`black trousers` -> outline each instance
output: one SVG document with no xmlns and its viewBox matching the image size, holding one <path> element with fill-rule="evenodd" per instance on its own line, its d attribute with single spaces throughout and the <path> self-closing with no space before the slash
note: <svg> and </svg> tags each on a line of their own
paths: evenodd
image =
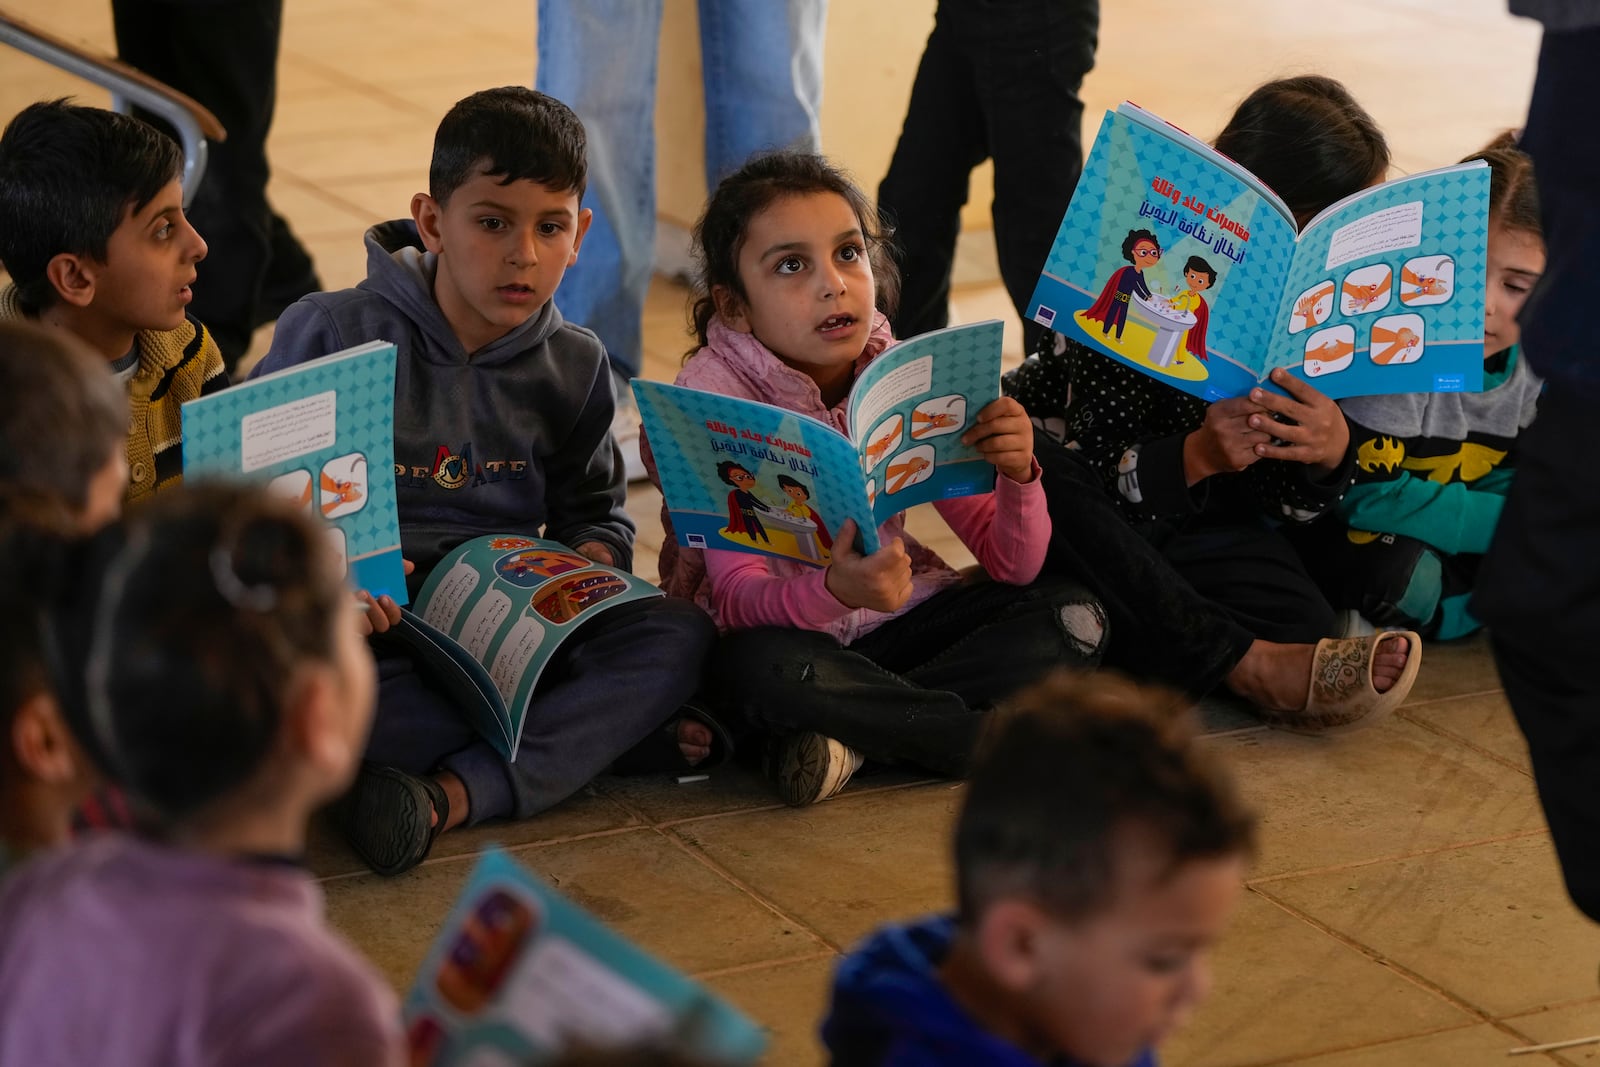
<svg viewBox="0 0 1600 1067">
<path fill-rule="evenodd" d="M 1001 274 L 1009 294 L 1030 333 L 1040 328 L 1026 324 L 1026 307 L 1082 168 L 1080 84 L 1094 63 L 1099 21 L 1098 0 L 939 0 L 933 29 L 919 64 L 904 125 L 888 171 L 878 191 L 878 205 L 893 228 L 903 267 L 903 290 L 894 325 L 896 336 L 907 337 L 946 325 L 952 263 L 971 170 L 988 158 L 994 161 L 993 223 Z"/>
<path fill-rule="evenodd" d="M 230 374 L 248 347 L 253 328 L 273 319 L 290 302 L 321 287 L 311 260 L 286 223 L 270 206 L 265 195 L 269 174 L 265 143 L 273 119 L 283 0 L 111 0 L 119 58 L 193 98 L 217 115 L 227 132 L 227 140 L 209 146 L 209 159 L 203 180 L 186 214 L 210 248 L 199 268 L 190 311 L 210 329 L 221 350 Z M 141 118 L 161 124 L 154 116 L 142 113 Z"/>
<path fill-rule="evenodd" d="M 1111 638 L 1103 662 L 1138 678 L 1158 680 L 1198 696 L 1215 688 L 1247 653 L 1255 634 L 1220 605 L 1198 591 L 1161 552 L 1124 519 L 1094 473 L 1080 455 L 1041 433 L 1035 436 L 1035 448 L 1053 525 L 1047 570 L 1081 580 L 1095 593 L 1107 613 Z"/>
<path fill-rule="evenodd" d="M 724 634 L 707 664 L 706 690 L 715 706 L 733 712 L 740 730 L 774 735 L 813 730 L 845 743 L 873 761 L 911 764 L 952 778 L 963 775 L 996 702 L 1035 681 L 1054 667 L 1092 668 L 1099 662 L 1107 638 L 1104 614 L 1092 595 L 1075 583 L 1042 578 L 1024 588 L 986 580 L 948 588 L 844 647 L 829 634 L 786 627 L 763 627 Z"/>
</svg>

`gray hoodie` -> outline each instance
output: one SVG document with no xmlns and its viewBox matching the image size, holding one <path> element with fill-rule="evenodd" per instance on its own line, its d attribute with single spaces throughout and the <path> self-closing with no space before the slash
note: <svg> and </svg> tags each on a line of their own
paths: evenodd
<svg viewBox="0 0 1600 1067">
<path fill-rule="evenodd" d="M 470 538 L 501 532 L 542 535 L 573 546 L 592 540 L 608 546 L 620 567 L 631 568 L 634 526 L 624 510 L 626 488 L 620 456 L 609 431 L 615 403 L 604 345 L 588 330 L 565 322 L 552 301 L 520 327 L 468 355 L 431 295 L 437 257 L 423 251 L 413 222 L 402 220 L 378 225 L 367 231 L 368 278 L 354 289 L 309 295 L 280 316 L 271 349 L 252 374 L 252 378 L 373 340 L 393 341 L 398 349 L 394 420 L 394 464 L 403 550 L 417 566 L 413 589 L 446 552 Z"/>
</svg>

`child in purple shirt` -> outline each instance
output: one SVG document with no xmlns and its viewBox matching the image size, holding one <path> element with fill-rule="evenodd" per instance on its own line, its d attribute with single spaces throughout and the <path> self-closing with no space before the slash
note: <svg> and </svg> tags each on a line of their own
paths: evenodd
<svg viewBox="0 0 1600 1067">
<path fill-rule="evenodd" d="M 34 576 L 81 590 L 50 601 L 42 625 L 55 688 L 69 719 L 85 724 L 96 758 L 166 830 L 160 840 L 113 834 L 40 855 L 14 872 L 0 891 L 0 1064 L 96 1064 L 132 1067 L 399 1065 L 404 1049 L 395 999 L 376 973 L 324 925 L 320 892 L 295 859 L 304 851 L 308 816 L 343 790 L 354 776 L 372 717 L 375 670 L 327 537 L 292 504 L 257 490 L 216 488 L 177 490 L 85 542 L 58 544 L 35 563 Z"/>
</svg>

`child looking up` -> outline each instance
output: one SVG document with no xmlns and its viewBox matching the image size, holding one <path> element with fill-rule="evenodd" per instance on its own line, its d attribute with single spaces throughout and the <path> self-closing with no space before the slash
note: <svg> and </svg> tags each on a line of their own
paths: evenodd
<svg viewBox="0 0 1600 1067">
<path fill-rule="evenodd" d="M 65 718 L 47 678 L 41 639 L 45 598 L 31 562 L 46 531 L 87 533 L 117 518 L 126 484 L 127 397 L 100 359 L 69 334 L 16 323 L 0 323 L 0 396 L 20 398 L 0 424 L 0 555 L 0 718 L 0 872 L 26 853 L 67 840 L 73 810 L 84 800 L 97 775 L 83 751 L 79 734 Z"/>
<path fill-rule="evenodd" d="M 399 521 L 405 556 L 416 565 L 413 590 L 450 550 L 479 535 L 518 533 L 561 541 L 590 559 L 628 569 L 635 530 L 624 509 L 627 483 L 611 432 L 614 404 L 606 351 L 592 332 L 565 322 L 552 298 L 581 246 L 591 213 L 581 204 L 587 173 L 585 130 L 567 105 L 527 88 L 510 87 L 478 92 L 454 105 L 437 129 L 428 192 L 413 197 L 411 218 L 375 226 L 367 234 L 368 278 L 354 289 L 305 297 L 280 316 L 271 349 L 255 373 L 268 373 L 380 337 L 397 343 L 394 440 Z M 501 758 L 403 648 L 380 645 L 380 703 L 366 766 L 340 817 L 348 841 L 375 871 L 393 875 L 420 863 L 443 830 L 496 817 L 528 818 L 567 798 L 637 743 L 677 718 L 677 745 L 684 761 L 705 757 L 711 734 L 678 713 L 695 690 L 714 630 L 693 604 L 659 598 L 613 607 L 564 643 L 539 679 L 514 763 Z M 399 619 L 399 608 L 388 600 L 368 611 L 370 622 L 380 633 Z"/>
<path fill-rule="evenodd" d="M 1545 265 L 1545 251 L 1532 165 L 1507 133 L 1468 160 L 1482 159 L 1492 166 L 1485 308 L 1484 380 L 1482 393 L 1407 394 L 1351 398 L 1340 403 L 1350 422 L 1356 481 L 1335 515 L 1304 530 L 1295 544 L 1334 607 L 1355 611 L 1376 626 L 1417 629 L 1426 637 L 1449 639 L 1473 633 L 1481 624 L 1466 610 L 1482 555 L 1487 551 L 1514 473 L 1517 436 L 1532 423 L 1541 385 L 1520 354 L 1517 315 Z"/>
<path fill-rule="evenodd" d="M 739 552 L 678 548 L 669 525 L 661 559 L 663 588 L 704 605 L 725 635 L 708 665 L 708 689 L 716 702 L 781 740 L 770 765 L 786 802 L 804 805 L 837 793 L 862 760 L 906 761 L 948 776 L 962 774 L 987 714 L 1000 696 L 1062 662 L 1093 666 L 1105 636 L 1100 606 L 1079 588 L 1037 580 L 1050 527 L 1032 453 L 1032 428 L 1018 403 L 1002 398 L 984 407 L 963 440 L 975 444 L 999 474 L 993 492 L 934 505 L 983 566 L 990 581 L 967 582 L 905 532 L 903 512 L 880 526 L 881 549 L 867 557 L 854 550 L 856 527 L 847 519 L 833 534 L 832 563 L 825 569 Z M 857 374 L 893 341 L 881 307 L 892 303 L 897 279 L 884 258 L 875 211 L 849 179 L 820 156 L 785 152 L 757 158 L 718 184 L 694 233 L 702 270 L 694 318 L 700 345 L 677 377 L 678 385 L 777 404 L 843 428 L 845 396 Z M 653 480 L 658 478 L 647 442 L 642 450 Z"/>
<path fill-rule="evenodd" d="M 77 336 L 99 354 L 126 387 L 131 411 L 125 427 L 129 501 L 140 499 L 181 479 L 181 404 L 227 386 L 220 350 L 202 325 L 185 311 L 207 245 L 184 218 L 180 179 L 182 157 L 177 143 L 144 122 L 106 110 L 59 101 L 32 104 L 16 115 L 0 136 L 0 257 L 13 281 L 0 292 L 0 321 L 26 319 Z"/>
<path fill-rule="evenodd" d="M 837 1067 L 928 1067 L 987 1064 L 997 1067 L 1153 1067 L 1155 1047 L 1181 1023 L 1209 989 L 1208 951 L 1237 902 L 1255 825 L 1223 769 L 1196 743 L 1173 695 L 1104 676 L 1079 678 L 1063 673 L 1017 696 L 1015 713 L 999 723 L 974 768 L 954 834 L 958 913 L 879 931 L 840 964 L 822 1035 Z"/>
<path fill-rule="evenodd" d="M 1289 397 L 1258 388 L 1248 396 L 1207 403 L 1058 334 L 1046 332 L 1036 353 L 1005 378 L 1005 387 L 1049 433 L 1037 446 L 1054 525 L 1048 568 L 1083 577 L 1107 604 L 1113 637 L 1106 662 L 1141 677 L 1158 679 L 1198 695 L 1220 684 L 1253 702 L 1267 721 L 1314 732 L 1377 720 L 1405 699 L 1420 667 L 1420 642 L 1405 635 L 1339 639 L 1333 611 L 1276 524 L 1307 522 L 1328 511 L 1350 485 L 1354 462 L 1345 418 L 1334 401 L 1288 375 L 1274 375 Z M 1301 226 L 1324 207 L 1382 179 L 1390 158 L 1382 133 L 1341 84 L 1321 76 L 1301 76 L 1260 85 L 1241 103 L 1215 142 L 1219 150 L 1250 169 L 1285 200 Z"/>
<path fill-rule="evenodd" d="M 374 670 L 325 532 L 292 504 L 261 490 L 201 488 L 166 495 L 39 570 L 79 580 L 88 594 L 55 599 L 46 630 L 62 700 L 90 729 L 110 773 L 169 828 L 164 841 L 114 833 L 36 858 L 0 889 L 0 1062 L 92 1062 L 116 1065 L 397 1064 L 402 1044 L 395 999 L 378 976 L 323 925 L 321 894 L 300 864 L 310 814 L 344 790 L 356 772 L 373 708 Z"/>
</svg>

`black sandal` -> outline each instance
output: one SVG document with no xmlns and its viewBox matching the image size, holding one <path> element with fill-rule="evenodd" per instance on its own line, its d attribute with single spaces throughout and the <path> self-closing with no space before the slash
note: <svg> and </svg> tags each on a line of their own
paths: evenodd
<svg viewBox="0 0 1600 1067">
<path fill-rule="evenodd" d="M 611 774 L 627 776 L 658 774 L 686 775 L 704 773 L 727 762 L 734 753 L 733 739 L 727 729 L 701 705 L 686 703 L 660 728 L 652 732 L 615 760 L 609 769 Z M 678 723 L 687 718 L 705 726 L 712 735 L 709 755 L 693 765 L 683 756 L 677 737 Z"/>
<path fill-rule="evenodd" d="M 384 876 L 394 876 L 417 866 L 426 856 L 448 820 L 450 808 L 447 793 L 433 778 L 413 776 L 395 768 L 364 763 L 355 783 L 336 808 L 337 821 L 349 845 L 374 872 Z"/>
</svg>

